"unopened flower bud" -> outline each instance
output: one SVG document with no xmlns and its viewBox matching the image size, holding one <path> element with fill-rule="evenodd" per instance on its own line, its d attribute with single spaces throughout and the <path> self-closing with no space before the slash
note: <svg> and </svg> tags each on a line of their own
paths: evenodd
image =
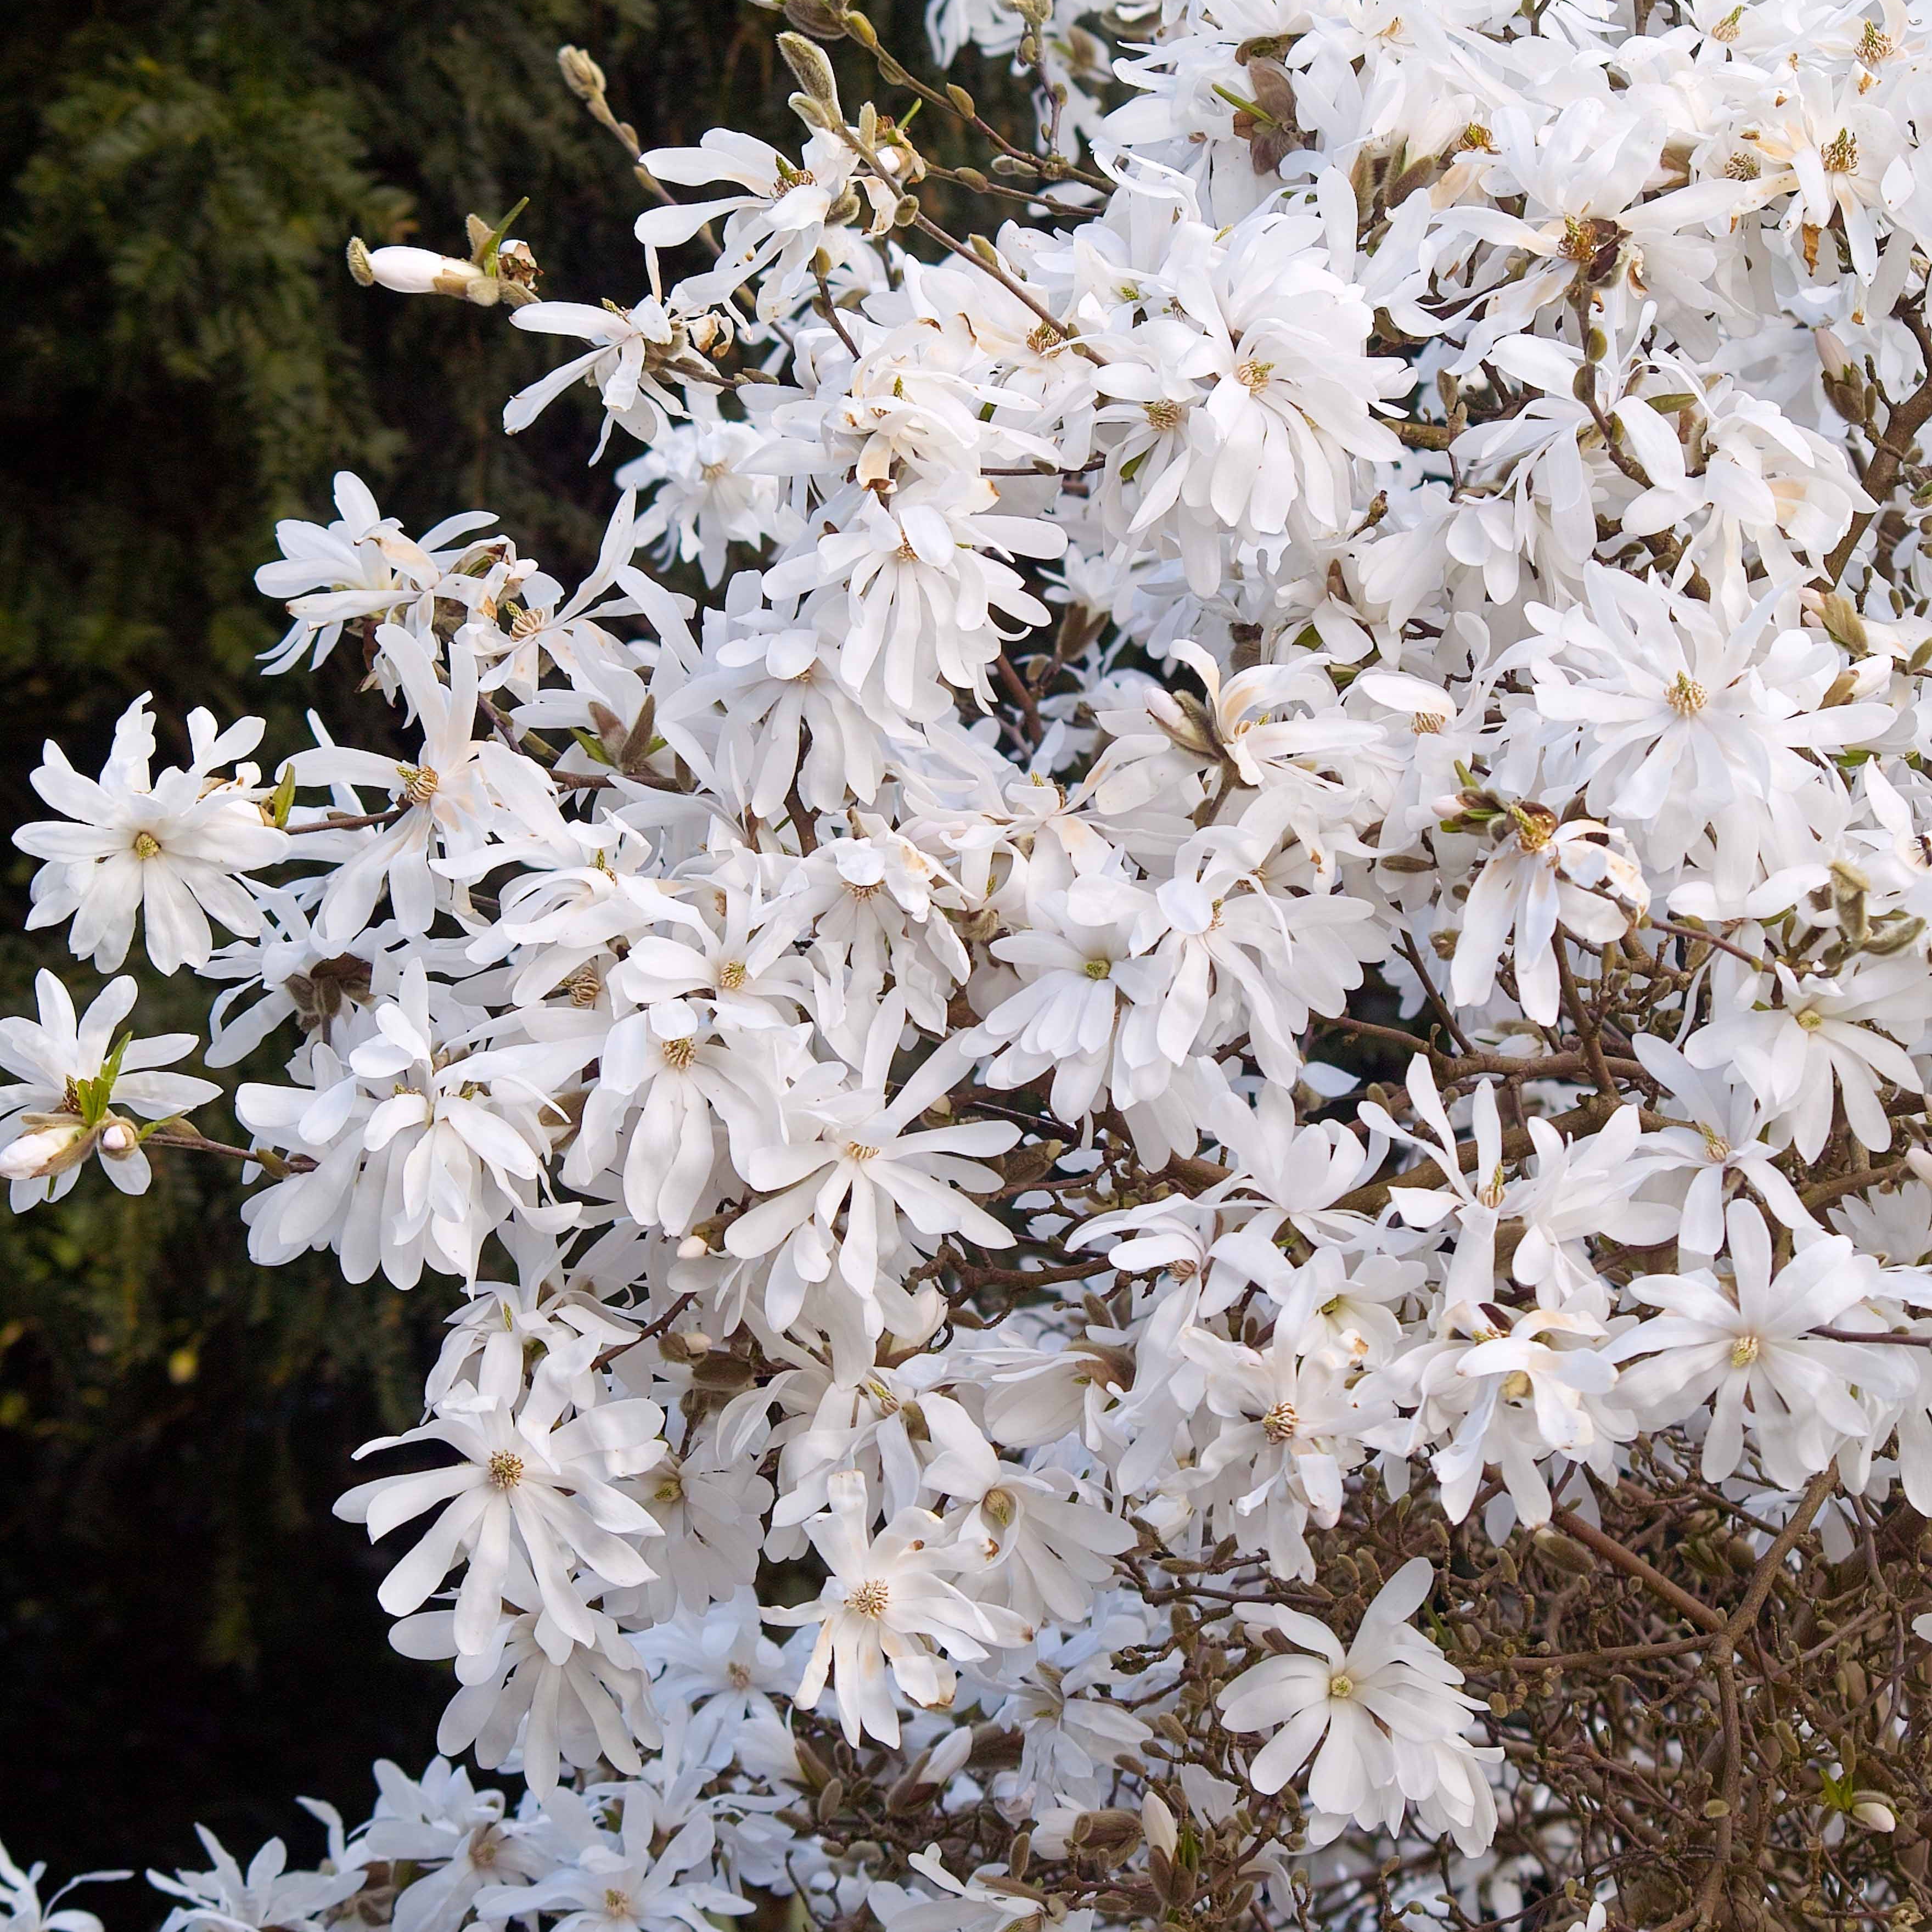
<svg viewBox="0 0 1932 1932">
<path fill-rule="evenodd" d="M 70 1124 L 44 1126 L 19 1137 L 0 1150 L 0 1178 L 10 1181 L 46 1178 L 66 1171 L 85 1157 L 94 1136 L 77 1118 Z"/>
<path fill-rule="evenodd" d="M 1157 688 L 1147 693 L 1146 707 L 1154 723 L 1180 748 L 1202 757 L 1214 757 L 1216 748 L 1204 710 L 1196 700 Z"/>
<path fill-rule="evenodd" d="M 835 75 L 828 57 L 815 42 L 796 32 L 788 32 L 777 36 L 777 46 L 802 91 L 818 106 L 831 125 L 843 125 L 844 118 Z"/>
<path fill-rule="evenodd" d="M 139 1133 L 127 1120 L 111 1118 L 100 1131 L 100 1148 L 104 1156 L 123 1159 L 138 1149 L 140 1144 Z"/>
<path fill-rule="evenodd" d="M 366 265 L 370 281 L 396 292 L 414 294 L 430 292 L 480 300 L 475 291 L 478 284 L 491 283 L 492 293 L 482 301 L 484 306 L 496 299 L 493 279 L 475 263 L 416 247 L 387 246 L 367 254 Z"/>
<path fill-rule="evenodd" d="M 1850 366 L 1850 359 L 1844 344 L 1832 328 L 1822 326 L 1813 331 L 1815 346 L 1820 362 L 1827 376 L 1834 380 L 1841 379 Z"/>
<path fill-rule="evenodd" d="M 1131 1811 L 1115 1808 L 1082 1813 L 1074 1822 L 1069 1833 L 1070 1844 L 1082 1850 L 1120 1858 L 1129 1856 L 1141 1841 L 1143 1834 L 1142 1820 Z"/>
<path fill-rule="evenodd" d="M 834 40 L 844 36 L 846 31 L 842 8 L 836 4 L 825 4 L 825 0 L 782 0 L 782 10 L 790 24 L 805 34 L 821 40 Z"/>
<path fill-rule="evenodd" d="M 587 100 L 602 96 L 606 90 L 606 78 L 597 62 L 586 51 L 568 44 L 559 50 L 557 56 L 560 69 L 566 86 L 578 99 Z"/>
<path fill-rule="evenodd" d="M 1868 1792 L 1856 1793 L 1850 1814 L 1852 1819 L 1869 1829 L 1888 1834 L 1895 1829 L 1897 1821 L 1895 1814 L 1881 1794 Z"/>
</svg>

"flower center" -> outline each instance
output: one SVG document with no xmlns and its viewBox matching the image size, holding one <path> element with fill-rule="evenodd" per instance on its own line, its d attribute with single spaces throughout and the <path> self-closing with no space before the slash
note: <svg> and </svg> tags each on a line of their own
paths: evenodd
<svg viewBox="0 0 1932 1932">
<path fill-rule="evenodd" d="M 1412 732 L 1417 736 L 1438 734 L 1444 728 L 1448 721 L 1445 715 L 1431 712 L 1419 712 L 1414 715 L 1412 720 Z"/>
<path fill-rule="evenodd" d="M 1330 1698 L 1345 1700 L 1353 1696 L 1355 1688 L 1352 1678 L 1344 1672 L 1338 1671 L 1331 1675 L 1329 1688 Z"/>
<path fill-rule="evenodd" d="M 1528 1398 L 1534 1392 L 1532 1378 L 1526 1371 L 1518 1369 L 1508 1372 L 1502 1383 L 1502 1393 L 1506 1400 L 1520 1401 Z"/>
<path fill-rule="evenodd" d="M 602 980 L 596 967 L 586 964 L 572 974 L 566 982 L 572 1006 L 586 1010 L 596 1006 L 602 991 Z"/>
<path fill-rule="evenodd" d="M 523 1478 L 525 1467 L 524 1460 L 513 1451 L 498 1450 L 490 1454 L 487 1466 L 488 1480 L 497 1490 L 506 1491 L 517 1486 Z"/>
<path fill-rule="evenodd" d="M 1761 165 L 1755 156 L 1742 152 L 1733 154 L 1726 163 L 1723 170 L 1724 177 L 1734 181 L 1748 182 L 1760 179 L 1762 172 Z"/>
<path fill-rule="evenodd" d="M 665 1064 L 674 1070 L 682 1070 L 689 1066 L 694 1058 L 697 1044 L 692 1037 L 687 1036 L 666 1040 L 662 1046 L 662 1055 Z"/>
<path fill-rule="evenodd" d="M 844 1150 L 847 1157 L 854 1162 L 862 1164 L 876 1157 L 880 1150 L 878 1147 L 854 1142 L 847 1144 Z"/>
<path fill-rule="evenodd" d="M 1815 1008 L 1808 1007 L 1795 1015 L 1796 1022 L 1802 1030 L 1808 1033 L 1816 1032 L 1824 1023 L 1824 1015 Z"/>
<path fill-rule="evenodd" d="M 704 464 L 700 468 L 701 479 L 707 483 L 714 483 L 727 474 L 730 468 L 728 460 L 722 459 Z"/>
<path fill-rule="evenodd" d="M 1681 670 L 1666 691 L 1665 698 L 1672 710 L 1687 719 L 1700 712 L 1708 704 L 1708 693 L 1703 686 Z"/>
<path fill-rule="evenodd" d="M 1510 808 L 1511 816 L 1516 826 L 1520 848 L 1526 854 L 1538 853 L 1549 845 L 1558 828 L 1557 817 L 1546 806 L 1514 805 Z"/>
<path fill-rule="evenodd" d="M 402 781 L 402 795 L 411 806 L 425 806 L 432 801 L 440 787 L 440 775 L 433 767 L 398 765 L 398 770 Z"/>
<path fill-rule="evenodd" d="M 1147 404 L 1144 412 L 1148 422 L 1155 429 L 1164 432 L 1176 428 L 1182 420 L 1184 412 L 1182 404 L 1170 400 L 1161 399 Z"/>
<path fill-rule="evenodd" d="M 752 1675 L 748 1667 L 742 1663 L 734 1662 L 728 1665 L 727 1671 L 728 1680 L 734 1688 L 741 1690 L 748 1689 L 752 1683 Z"/>
<path fill-rule="evenodd" d="M 1252 360 L 1245 360 L 1236 366 L 1232 373 L 1235 380 L 1253 394 L 1258 395 L 1268 387 L 1271 378 L 1273 364 Z"/>
<path fill-rule="evenodd" d="M 1857 58 L 1868 67 L 1878 65 L 1890 58 L 1894 50 L 1893 41 L 1874 22 L 1867 21 L 1856 50 Z"/>
<path fill-rule="evenodd" d="M 722 991 L 734 993 L 746 984 L 749 976 L 746 964 L 741 962 L 728 962 L 719 968 L 716 982 Z"/>
<path fill-rule="evenodd" d="M 1736 1369 L 1749 1368 L 1758 1360 L 1761 1351 L 1761 1340 L 1754 1334 L 1739 1336 L 1734 1344 L 1730 1355 L 1731 1365 Z"/>
<path fill-rule="evenodd" d="M 1035 326 L 1027 338 L 1028 345 L 1034 352 L 1042 355 L 1060 346 L 1065 339 L 1062 332 L 1050 322 L 1042 321 Z"/>
<path fill-rule="evenodd" d="M 1262 1418 L 1262 1426 L 1268 1441 L 1275 1444 L 1284 1444 L 1294 1438 L 1298 1428 L 1298 1414 L 1294 1403 L 1283 1400 L 1273 1406 Z"/>
<path fill-rule="evenodd" d="M 632 1916 L 631 1900 L 626 1893 L 616 1887 L 605 1890 L 603 1901 L 606 1916 L 612 1918 L 628 1918 Z"/>
<path fill-rule="evenodd" d="M 889 1588 L 884 1582 L 867 1581 L 850 1594 L 846 1606 L 850 1611 L 874 1620 L 882 1618 L 889 1603 Z"/>
<path fill-rule="evenodd" d="M 1744 4 L 1739 4 L 1711 30 L 1711 38 L 1725 44 L 1734 42 L 1738 37 L 1742 16 L 1745 10 Z"/>
<path fill-rule="evenodd" d="M 1727 1162 L 1733 1152 L 1730 1144 L 1708 1126 L 1702 1129 L 1708 1157 L 1714 1162 Z"/>
<path fill-rule="evenodd" d="M 1112 962 L 1110 959 L 1095 957 L 1086 962 L 1082 968 L 1083 974 L 1090 980 L 1096 982 L 1106 980 L 1110 975 Z"/>
<path fill-rule="evenodd" d="M 1002 1488 L 995 1487 L 986 1492 L 982 1499 L 982 1508 L 984 1514 L 1003 1528 L 1010 1526 L 1018 1514 L 1017 1500 L 1011 1492 Z"/>
<path fill-rule="evenodd" d="M 1849 173 L 1856 172 L 1858 167 L 1859 151 L 1856 137 L 1847 129 L 1841 128 L 1838 134 L 1820 150 L 1820 159 L 1826 170 L 1832 173 Z"/>
<path fill-rule="evenodd" d="M 150 832 L 144 830 L 136 833 L 132 842 L 132 849 L 137 857 L 144 861 L 152 860 L 160 854 L 162 848 L 159 842 Z"/>
</svg>

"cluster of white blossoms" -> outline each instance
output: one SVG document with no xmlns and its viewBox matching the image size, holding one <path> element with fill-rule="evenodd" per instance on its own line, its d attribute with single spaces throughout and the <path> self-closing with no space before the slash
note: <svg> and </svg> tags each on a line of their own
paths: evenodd
<svg viewBox="0 0 1932 1932">
<path fill-rule="evenodd" d="M 790 1898 L 794 1924 L 983 1932 L 1052 1924 L 1361 1922 L 1398 1908 L 1511 1922 L 1532 1872 L 1598 1856 L 1492 1726 L 1511 1706 L 1468 1690 L 1469 1547 L 1549 1555 L 1642 1589 L 1660 1572 L 1600 1526 L 1632 1472 L 1730 1511 L 1760 1580 L 1658 1648 L 1736 1644 L 1801 1535 L 1850 1551 L 1894 1491 L 1932 1514 L 1932 470 L 1915 440 L 1932 415 L 1932 24 L 1906 0 L 1167 0 L 1105 27 L 1075 0 L 937 0 L 934 44 L 1011 56 L 1039 93 L 1038 145 L 995 140 L 963 89 L 918 91 L 988 146 L 990 172 L 938 165 L 803 34 L 781 35 L 806 138 L 789 153 L 731 130 L 646 154 L 640 299 L 542 299 L 529 249 L 476 222 L 468 258 L 353 247 L 359 280 L 498 306 L 567 356 L 506 410 L 510 431 L 585 383 L 632 448 L 596 569 L 572 590 L 474 513 L 412 538 L 344 475 L 331 524 L 286 523 L 260 584 L 292 616 L 272 670 L 358 654 L 368 708 L 258 769 L 259 722 L 187 721 L 185 763 L 160 771 L 144 700 L 97 782 L 48 748 L 33 915 L 110 972 L 130 950 L 212 982 L 209 1066 L 272 1048 L 284 1070 L 234 1092 L 258 1262 L 316 1250 L 454 1306 L 418 1426 L 385 1442 L 338 1511 L 385 1545 L 396 1647 L 454 1666 L 435 1761 L 420 1779 L 379 1766 L 380 1804 L 310 1872 L 262 1856 L 167 1880 L 174 1928 L 558 1923 L 571 1932 L 700 1928 Z M 166 1071 L 193 1043 L 122 1035 L 133 986 L 117 980 L 86 1014 L 46 975 L 39 1021 L 0 1023 L 14 1207 L 58 1195 L 97 1157 L 123 1188 L 212 1144 L 214 1085 Z M 857 65 L 878 46 L 860 14 L 794 8 Z M 1819 1828 L 1890 1828 L 1841 1766 Z M 978 194 L 1011 220 L 962 240 L 934 213 Z M 1731 1855 L 1738 1753 L 1700 1816 Z M 565 79 L 617 132 L 594 63 L 566 49 Z"/>
</svg>

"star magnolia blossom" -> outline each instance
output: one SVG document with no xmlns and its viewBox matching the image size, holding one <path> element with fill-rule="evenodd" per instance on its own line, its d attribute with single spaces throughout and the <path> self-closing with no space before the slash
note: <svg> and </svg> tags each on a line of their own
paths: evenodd
<svg viewBox="0 0 1932 1932">
<path fill-rule="evenodd" d="M 97 779 L 46 749 L 29 921 L 106 971 L 130 954 L 209 984 L 212 1066 L 254 1059 L 229 1139 L 182 1034 L 136 1037 L 126 978 L 86 1006 L 44 972 L 36 1021 L 0 1020 L 0 1168 L 22 1213 L 93 1178 L 138 1192 L 162 1161 L 225 1156 L 260 1265 L 321 1250 L 449 1313 L 417 1426 L 369 1448 L 425 1458 L 348 1491 L 338 1510 L 384 1544 L 394 1647 L 454 1678 L 428 1771 L 379 1766 L 377 1810 L 298 1870 L 280 1845 L 166 1879 L 170 1929 L 520 1924 L 639 1932 L 740 1918 L 902 1932 L 1174 1925 L 1526 1924 L 1559 1896 L 1587 1928 L 1897 1922 L 1924 1906 L 1921 1516 L 1932 1504 L 1932 552 L 1922 443 L 1932 416 L 1932 159 L 1922 165 L 1932 34 L 1903 0 L 1312 0 L 1286 6 L 941 0 L 934 50 L 977 49 L 983 98 L 931 86 L 840 0 L 794 0 L 778 40 L 803 135 L 780 145 L 730 128 L 641 155 L 587 53 L 563 50 L 562 80 L 656 188 L 627 284 L 538 298 L 533 247 L 472 219 L 467 251 L 351 246 L 371 299 L 458 298 L 553 346 L 506 429 L 580 388 L 623 452 L 603 540 L 572 587 L 472 511 L 414 537 L 344 474 L 328 523 L 285 520 L 258 585 L 288 616 L 265 669 L 298 676 L 347 641 L 365 684 L 308 742 L 130 707 Z M 85 1924 L 0 1856 L 0 1911 L 20 1932 Z M 1042 122 L 994 98 L 1010 59 Z"/>
</svg>

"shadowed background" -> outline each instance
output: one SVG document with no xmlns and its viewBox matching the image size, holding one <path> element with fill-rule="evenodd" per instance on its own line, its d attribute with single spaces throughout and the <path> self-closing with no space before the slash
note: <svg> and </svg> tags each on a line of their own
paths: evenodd
<svg viewBox="0 0 1932 1932">
<path fill-rule="evenodd" d="M 514 442 L 500 432 L 502 402 L 562 352 L 464 304 L 356 289 L 341 266 L 349 234 L 463 251 L 463 216 L 532 202 L 518 224 L 556 296 L 636 299 L 643 263 L 628 228 L 642 197 L 619 151 L 560 84 L 556 48 L 581 44 L 605 66 L 614 105 L 652 142 L 691 142 L 721 122 L 796 141 L 771 69 L 772 16 L 720 0 L 14 0 L 0 52 L 10 112 L 0 119 L 0 812 L 7 828 L 45 814 L 27 780 L 49 735 L 92 771 L 129 700 L 154 692 L 166 763 L 186 750 L 177 720 L 192 706 L 268 716 L 267 765 L 302 742 L 307 705 L 339 722 L 369 716 L 347 650 L 316 674 L 262 681 L 251 661 L 284 627 L 251 584 L 281 515 L 328 519 L 331 472 L 352 466 L 412 530 L 458 509 L 490 508 L 519 544 L 567 580 L 594 553 L 619 453 L 587 472 L 596 402 L 578 394 Z M 328 1512 L 359 1441 L 412 1423 L 452 1285 L 431 1276 L 414 1294 L 343 1283 L 326 1256 L 271 1274 L 248 1263 L 233 1175 L 172 1160 L 145 1199 L 125 1202 L 92 1176 L 61 1204 L 0 1224 L 0 1840 L 61 1876 L 86 1867 L 204 1864 L 191 1826 L 205 1821 L 242 1856 L 282 1832 L 297 1863 L 320 1855 L 320 1831 L 292 1802 L 304 1792 L 364 1814 L 374 1755 L 421 1768 L 448 1688 L 441 1670 L 396 1658 L 373 1594 L 386 1561 Z M 54 934 L 21 936 L 32 862 L 0 848 L 0 1012 L 31 1012 L 33 969 L 52 965 L 83 1002 L 100 981 Z M 200 1027 L 207 987 L 145 975 L 140 1031 Z M 162 1901 L 138 1884 L 86 1895 L 115 1928 L 152 1923 Z M 916 0 L 872 10 L 902 56 L 920 45 Z M 211 1133 L 238 1135 L 220 1103 L 198 1118 Z M 244 1074 L 275 1078 L 274 1054 Z"/>
</svg>

